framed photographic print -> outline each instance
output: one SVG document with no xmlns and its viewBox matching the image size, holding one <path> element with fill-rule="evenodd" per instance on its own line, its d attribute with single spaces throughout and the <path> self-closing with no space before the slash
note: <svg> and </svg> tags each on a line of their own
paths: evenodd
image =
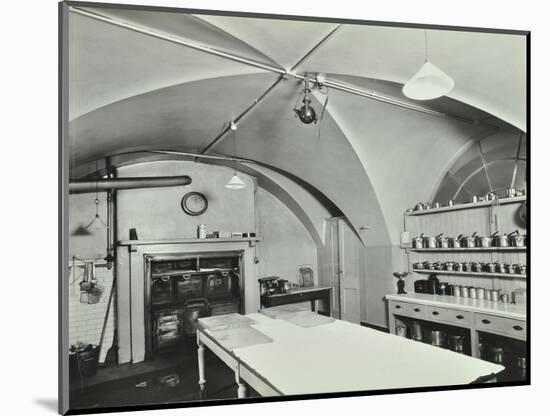
<svg viewBox="0 0 550 416">
<path fill-rule="evenodd" d="M 525 31 L 216 11 L 68 1 L 59 3 L 60 41 L 60 157 L 62 240 L 60 251 L 60 413 L 84 413 L 306 399 L 530 384 L 529 255 L 529 32 Z"/>
</svg>

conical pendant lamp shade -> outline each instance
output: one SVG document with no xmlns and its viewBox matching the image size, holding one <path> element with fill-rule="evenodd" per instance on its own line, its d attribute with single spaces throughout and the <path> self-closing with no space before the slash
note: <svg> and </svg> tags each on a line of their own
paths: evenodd
<svg viewBox="0 0 550 416">
<path fill-rule="evenodd" d="M 404 95 L 409 98 L 417 100 L 428 100 L 437 98 L 445 95 L 453 89 L 454 85 L 454 80 L 430 62 L 426 61 L 425 63 L 413 77 L 404 85 L 402 90 Z"/>
<path fill-rule="evenodd" d="M 225 188 L 232 189 L 242 189 L 246 187 L 245 183 L 239 178 L 236 172 L 235 172 L 233 176 L 229 182 L 225 185 Z"/>
</svg>

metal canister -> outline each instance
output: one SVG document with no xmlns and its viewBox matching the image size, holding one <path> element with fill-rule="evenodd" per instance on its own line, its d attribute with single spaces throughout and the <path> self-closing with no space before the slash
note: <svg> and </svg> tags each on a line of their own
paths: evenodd
<svg viewBox="0 0 550 416">
<path fill-rule="evenodd" d="M 466 272 L 470 272 L 472 269 L 472 262 L 463 262 L 462 265 L 462 271 Z"/>
<path fill-rule="evenodd" d="M 413 321 L 413 334 L 412 336 L 413 340 L 418 341 L 423 341 L 423 335 L 422 326 L 420 322 L 418 321 Z"/>
<path fill-rule="evenodd" d="M 474 262 L 472 265 L 472 271 L 477 272 L 482 272 L 483 270 L 483 263 L 479 262 Z"/>
<path fill-rule="evenodd" d="M 524 357 L 520 356 L 516 358 L 516 372 L 519 379 L 525 379 L 526 377 L 527 366 L 526 357 Z"/>
<path fill-rule="evenodd" d="M 444 347 L 445 345 L 445 334 L 443 331 L 437 330 L 432 330 L 430 333 L 430 341 L 431 345 L 439 347 Z"/>
<path fill-rule="evenodd" d="M 205 239 L 206 237 L 207 232 L 206 225 L 204 224 L 199 224 L 197 234 L 199 239 Z"/>
<path fill-rule="evenodd" d="M 516 272 L 520 274 L 526 274 L 527 272 L 527 266 L 523 264 L 519 264 L 517 269 Z"/>
<path fill-rule="evenodd" d="M 466 286 L 462 286 L 461 289 L 461 296 L 465 298 L 468 298 L 469 296 L 469 288 Z"/>
<path fill-rule="evenodd" d="M 459 262 L 455 262 L 457 263 L 454 263 L 453 268 L 455 271 L 462 272 L 463 270 L 463 264 Z"/>
<path fill-rule="evenodd" d="M 501 302 L 505 303 L 509 303 L 510 301 L 510 299 L 509 294 L 505 293 L 500 296 L 500 298 Z"/>
<path fill-rule="evenodd" d="M 513 274 L 517 273 L 517 269 L 518 265 L 514 264 L 510 265 L 508 265 L 507 269 L 507 273 Z"/>
<path fill-rule="evenodd" d="M 453 295 L 456 297 L 461 297 L 462 286 L 456 285 L 454 285 L 453 288 Z"/>
<path fill-rule="evenodd" d="M 468 294 L 470 298 L 475 299 L 477 298 L 477 291 L 475 287 L 469 287 L 468 290 Z"/>
<path fill-rule="evenodd" d="M 473 195 L 471 198 L 471 202 L 474 203 L 480 202 L 479 201 L 479 197 L 477 195 Z"/>
<path fill-rule="evenodd" d="M 504 360 L 504 349 L 501 347 L 490 347 L 489 351 L 490 355 L 490 361 L 497 364 L 502 364 Z"/>
<path fill-rule="evenodd" d="M 407 327 L 403 326 L 397 326 L 396 329 L 396 333 L 398 336 L 405 337 L 406 339 L 407 335 Z"/>
<path fill-rule="evenodd" d="M 476 290 L 477 299 L 481 299 L 481 300 L 485 299 L 485 289 L 481 287 L 478 287 Z"/>
<path fill-rule="evenodd" d="M 500 290 L 491 290 L 491 301 L 496 302 L 498 302 L 500 299 Z"/>
<path fill-rule="evenodd" d="M 486 291 L 485 289 L 485 300 L 486 300 L 490 301 L 491 299 L 491 290 L 487 289 Z"/>
<path fill-rule="evenodd" d="M 464 353 L 464 343 L 465 339 L 463 336 L 459 335 L 450 335 L 449 337 L 449 341 L 450 347 L 452 351 L 460 353 Z"/>
<path fill-rule="evenodd" d="M 492 273 L 494 273 L 496 269 L 497 264 L 495 263 L 487 263 L 486 266 L 486 271 Z"/>
</svg>

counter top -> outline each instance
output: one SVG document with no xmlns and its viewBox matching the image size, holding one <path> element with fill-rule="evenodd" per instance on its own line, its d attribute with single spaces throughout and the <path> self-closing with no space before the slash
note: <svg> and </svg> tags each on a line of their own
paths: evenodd
<svg viewBox="0 0 550 416">
<path fill-rule="evenodd" d="M 526 321 L 526 306 L 508 303 L 496 302 L 484 300 L 459 297 L 427 294 L 419 293 L 411 293 L 409 294 L 390 294 L 385 296 L 387 300 L 410 302 L 433 306 L 445 307 L 489 314 L 502 317 L 516 319 Z"/>
</svg>

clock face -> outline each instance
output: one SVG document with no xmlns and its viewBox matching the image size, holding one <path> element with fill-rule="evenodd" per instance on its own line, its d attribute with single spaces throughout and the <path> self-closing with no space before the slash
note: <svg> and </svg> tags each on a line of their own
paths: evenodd
<svg viewBox="0 0 550 416">
<path fill-rule="evenodd" d="M 206 197 L 202 194 L 198 192 L 190 192 L 185 195 L 182 199 L 181 204 L 182 208 L 187 214 L 195 216 L 203 214 L 207 210 L 208 204 Z"/>
</svg>

